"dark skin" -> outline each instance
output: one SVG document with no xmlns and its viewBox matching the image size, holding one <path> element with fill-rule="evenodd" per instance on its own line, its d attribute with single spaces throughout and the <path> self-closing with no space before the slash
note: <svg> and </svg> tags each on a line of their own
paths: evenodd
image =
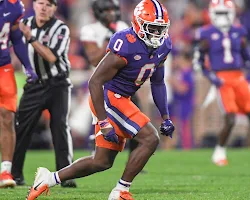
<svg viewBox="0 0 250 200">
<path fill-rule="evenodd" d="M 16 141 L 16 137 L 14 127 L 14 113 L 11 111 L 3 107 L 1 109 L 0 107 L 1 133 L 1 151 L 2 161 L 12 161 L 14 150 L 15 145 Z M 19 23 L 12 26 L 11 29 L 12 32 L 16 31 L 19 27 Z"/>
<path fill-rule="evenodd" d="M 224 116 L 224 125 L 219 133 L 218 144 L 221 146 L 225 146 L 231 133 L 235 123 L 235 113 L 226 113 Z M 208 52 L 209 48 L 209 44 L 207 40 L 204 40 L 199 43 L 200 47 L 206 52 Z M 243 37 L 241 40 L 241 48 L 243 49 L 247 47 L 247 41 L 246 37 Z M 250 114 L 247 114 L 247 115 L 250 121 Z M 223 88 L 223 85 L 222 86 Z"/>
<path fill-rule="evenodd" d="M 119 70 L 126 66 L 126 62 L 121 58 L 110 52 L 102 59 L 102 60 L 97 67 L 89 82 L 89 88 L 92 99 L 93 104 L 99 120 L 103 120 L 107 118 L 106 112 L 104 106 L 104 94 L 102 86 L 106 82 L 112 79 L 116 74 Z M 159 137 L 157 131 L 150 122 L 140 130 L 134 138 L 139 144 L 137 148 L 131 152 L 126 166 L 122 177 L 123 181 L 132 182 L 135 177 L 143 168 L 152 154 L 153 154 L 157 147 L 159 143 Z M 95 156 L 85 157 L 79 159 L 69 166 L 59 171 L 59 176 L 61 181 L 87 176 L 97 172 L 103 171 L 112 167 L 113 163 L 118 152 L 113 150 L 97 147 Z M 112 128 L 102 129 L 102 134 L 107 134 Z"/>
</svg>

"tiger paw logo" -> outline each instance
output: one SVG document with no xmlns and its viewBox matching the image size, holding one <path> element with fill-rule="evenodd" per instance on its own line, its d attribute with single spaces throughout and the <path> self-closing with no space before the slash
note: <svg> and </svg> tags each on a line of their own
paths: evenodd
<svg viewBox="0 0 250 200">
<path fill-rule="evenodd" d="M 129 42 L 132 43 L 136 42 L 136 37 L 135 39 L 134 35 L 130 34 L 126 34 L 126 37 Z"/>
</svg>

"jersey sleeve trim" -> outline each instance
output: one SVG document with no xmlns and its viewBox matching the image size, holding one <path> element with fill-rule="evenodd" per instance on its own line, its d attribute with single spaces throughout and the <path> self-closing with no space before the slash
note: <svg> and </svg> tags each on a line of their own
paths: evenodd
<svg viewBox="0 0 250 200">
<path fill-rule="evenodd" d="M 22 14 L 19 18 L 18 17 L 14 23 L 14 25 L 19 23 L 24 16 L 24 14 Z"/>
<path fill-rule="evenodd" d="M 107 53 L 110 52 L 114 53 L 115 55 L 123 59 L 126 63 L 127 66 L 128 62 L 126 58 L 119 55 L 119 54 L 112 52 L 110 48 L 109 47 L 106 51 Z"/>
</svg>

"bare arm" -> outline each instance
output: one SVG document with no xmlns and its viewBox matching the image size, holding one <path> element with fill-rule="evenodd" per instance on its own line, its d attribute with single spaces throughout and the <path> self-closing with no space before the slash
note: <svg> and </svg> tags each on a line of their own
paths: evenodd
<svg viewBox="0 0 250 200">
<path fill-rule="evenodd" d="M 38 54 L 44 58 L 46 60 L 51 63 L 55 63 L 57 59 L 56 57 L 50 49 L 42 44 L 38 41 L 35 40 L 35 41 L 31 43 L 34 48 Z M 24 23 L 20 23 L 19 28 L 20 26 L 20 29 L 23 33 L 27 40 L 28 42 L 32 37 L 30 27 L 25 25 Z"/>
<path fill-rule="evenodd" d="M 38 41 L 35 41 L 31 43 L 34 48 L 39 55 L 41 56 L 50 63 L 55 63 L 57 59 L 56 57 L 49 48 L 45 46 Z"/>
<path fill-rule="evenodd" d="M 98 120 L 103 120 L 107 118 L 106 112 L 104 106 L 104 96 L 103 87 L 104 83 L 110 80 L 116 75 L 118 71 L 126 65 L 126 62 L 121 58 L 111 52 L 108 52 L 100 62 L 97 67 L 95 71 L 91 77 L 89 81 L 89 87 L 90 93 L 95 111 L 96 111 Z"/>
<path fill-rule="evenodd" d="M 92 65 L 96 67 L 100 61 L 104 56 L 106 53 L 106 47 L 108 43 L 105 41 L 102 47 L 100 49 L 95 42 L 83 42 L 84 48 L 88 57 L 89 61 L 91 64 Z"/>
</svg>

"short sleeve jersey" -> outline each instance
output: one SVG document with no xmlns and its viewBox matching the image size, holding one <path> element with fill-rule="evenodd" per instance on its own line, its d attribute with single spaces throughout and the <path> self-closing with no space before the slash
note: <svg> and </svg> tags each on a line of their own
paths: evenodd
<svg viewBox="0 0 250 200">
<path fill-rule="evenodd" d="M 104 88 L 110 90 L 123 96 L 132 96 L 141 86 L 146 80 L 152 76 L 156 69 L 164 59 L 165 59 L 172 48 L 172 43 L 170 37 L 168 36 L 160 47 L 156 49 L 152 49 L 148 48 L 144 42 L 136 35 L 132 28 L 129 28 L 116 33 L 115 33 L 111 39 L 108 45 L 107 50 L 112 52 L 126 61 L 126 66 L 119 70 L 117 74 L 113 78 L 113 79 L 104 84 Z"/>
<path fill-rule="evenodd" d="M 22 1 L 18 0 L 5 0 L 0 2 L 0 66 L 3 66 L 10 63 L 11 62 L 9 45 L 10 37 L 11 27 L 17 23 L 23 15 L 24 11 L 24 7 Z"/>
<path fill-rule="evenodd" d="M 217 71 L 224 70 L 237 69 L 242 67 L 241 44 L 241 39 L 247 35 L 247 33 L 246 29 L 241 26 L 232 26 L 228 33 L 224 34 L 218 29 L 212 25 L 208 25 L 210 26 L 205 26 L 197 30 L 196 39 L 199 40 L 207 40 L 209 45 L 209 49 L 208 53 L 211 67 L 212 70 Z"/>
</svg>

